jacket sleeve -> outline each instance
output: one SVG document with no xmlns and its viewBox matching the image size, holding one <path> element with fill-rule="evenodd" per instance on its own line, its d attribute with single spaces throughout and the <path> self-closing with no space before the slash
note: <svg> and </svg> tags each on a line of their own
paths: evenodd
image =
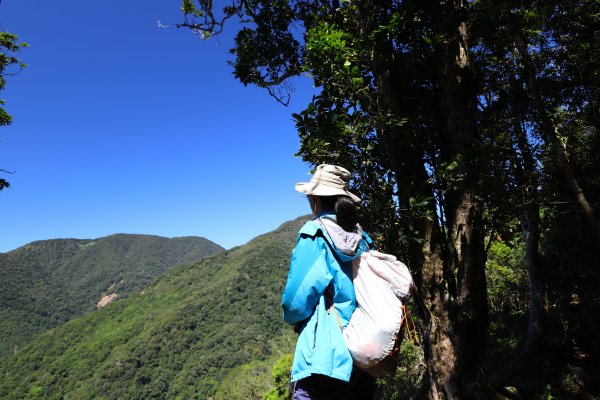
<svg viewBox="0 0 600 400">
<path fill-rule="evenodd" d="M 335 262 L 327 249 L 327 245 L 323 238 L 319 236 L 301 235 L 292 254 L 288 276 L 282 299 L 283 317 L 287 323 L 294 324 L 307 318 L 312 314 L 322 295 L 332 279 L 329 267 L 329 262 Z"/>
</svg>

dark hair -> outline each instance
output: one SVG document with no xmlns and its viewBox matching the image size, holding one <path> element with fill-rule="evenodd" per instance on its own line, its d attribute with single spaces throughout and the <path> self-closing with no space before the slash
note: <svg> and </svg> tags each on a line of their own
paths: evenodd
<svg viewBox="0 0 600 400">
<path fill-rule="evenodd" d="M 334 211 L 336 215 L 337 223 L 343 229 L 348 232 L 353 232 L 358 222 L 358 209 L 354 201 L 350 197 L 341 195 L 343 196 L 318 196 L 322 210 Z"/>
</svg>

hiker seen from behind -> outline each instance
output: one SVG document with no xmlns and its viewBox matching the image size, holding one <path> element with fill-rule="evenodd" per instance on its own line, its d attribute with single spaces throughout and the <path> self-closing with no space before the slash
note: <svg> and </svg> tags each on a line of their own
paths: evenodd
<svg viewBox="0 0 600 400">
<path fill-rule="evenodd" d="M 298 232 L 296 245 L 292 254 L 288 276 L 282 299 L 283 315 L 285 321 L 294 326 L 298 336 L 291 372 L 294 400 L 351 399 L 371 400 L 375 390 L 375 378 L 355 366 L 350 352 L 343 336 L 343 329 L 348 325 L 357 305 L 352 273 L 353 261 L 357 259 L 372 246 L 372 240 L 361 228 L 357 221 L 359 197 L 349 191 L 350 172 L 342 167 L 324 164 L 318 166 L 310 181 L 296 184 L 296 190 L 306 195 L 314 218 L 306 223 Z"/>
</svg>

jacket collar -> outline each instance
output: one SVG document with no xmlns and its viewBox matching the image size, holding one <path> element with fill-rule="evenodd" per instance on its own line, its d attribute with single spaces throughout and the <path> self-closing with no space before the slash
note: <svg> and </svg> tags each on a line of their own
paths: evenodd
<svg viewBox="0 0 600 400">
<path fill-rule="evenodd" d="M 325 212 L 320 214 L 314 222 L 322 227 L 325 235 L 336 252 L 344 262 L 357 258 L 361 253 L 367 249 L 367 245 L 362 234 L 362 230 L 358 224 L 357 227 L 357 232 L 348 232 L 342 229 L 336 222 L 335 214 Z"/>
</svg>

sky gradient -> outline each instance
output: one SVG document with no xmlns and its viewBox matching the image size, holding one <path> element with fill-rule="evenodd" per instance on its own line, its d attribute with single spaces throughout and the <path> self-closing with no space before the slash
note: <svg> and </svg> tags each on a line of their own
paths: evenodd
<svg viewBox="0 0 600 400">
<path fill-rule="evenodd" d="M 20 40 L 31 44 L 18 55 L 28 66 L 17 75 L 7 77 L 6 90 L 0 92 L 0 98 L 6 101 L 5 109 L 13 116 L 13 125 L 0 128 L 0 168 L 15 172 L 4 176 L 13 186 L 0 192 L 0 252 L 8 251 L 35 240 L 58 238 L 95 238 L 116 233 L 136 233 L 166 236 L 203 236 L 227 248 L 242 244 L 288 220 L 310 212 L 306 200 L 292 188 L 297 181 L 308 180 L 310 166 L 294 156 L 300 143 L 290 114 L 306 107 L 314 91 L 308 77 L 295 80 L 296 90 L 289 108 L 281 106 L 262 89 L 243 85 L 232 76 L 232 67 L 228 65 L 235 25 L 218 39 L 200 40 L 191 31 L 158 27 L 158 20 L 164 25 L 181 21 L 179 0 L 141 2 L 108 0 L 103 2 L 4 0 L 0 4 L 0 28 L 18 35 Z"/>
</svg>

